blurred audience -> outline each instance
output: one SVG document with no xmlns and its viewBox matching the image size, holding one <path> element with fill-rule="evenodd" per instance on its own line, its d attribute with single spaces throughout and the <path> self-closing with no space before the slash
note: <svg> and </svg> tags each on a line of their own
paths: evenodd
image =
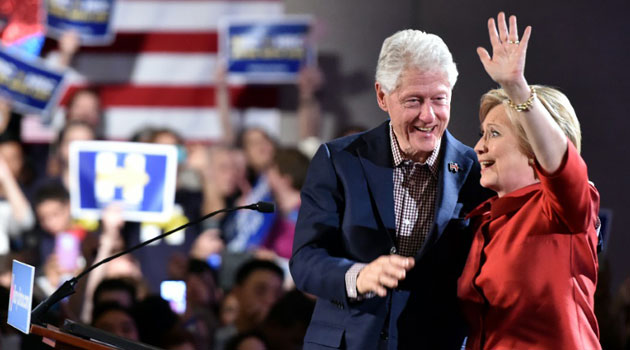
<svg viewBox="0 0 630 350">
<path fill-rule="evenodd" d="M 106 302 L 102 303 L 96 304 L 92 315 L 92 326 L 106 331 L 120 337 L 136 341 L 140 341 L 137 323 L 130 309 L 115 302 Z"/>
<path fill-rule="evenodd" d="M 271 308 L 278 299 L 282 296 L 283 292 L 282 285 L 284 277 L 284 271 L 274 263 L 266 260 L 253 259 L 243 264 L 236 273 L 235 284 L 231 292 L 235 298 L 238 305 L 238 311 L 234 320 L 233 324 L 227 324 L 217 330 L 215 338 L 215 349 L 223 349 L 227 341 L 237 334 L 255 330 L 267 316 Z"/>
</svg>

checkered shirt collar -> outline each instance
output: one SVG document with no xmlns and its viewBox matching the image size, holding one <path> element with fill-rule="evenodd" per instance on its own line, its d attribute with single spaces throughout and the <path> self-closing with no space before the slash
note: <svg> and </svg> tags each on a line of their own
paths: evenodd
<svg viewBox="0 0 630 350">
<path fill-rule="evenodd" d="M 404 159 L 391 123 L 389 124 L 390 140 L 391 146 L 394 162 L 394 167 L 397 167 L 401 165 L 405 159 Z M 434 176 L 438 176 L 438 161 L 440 150 L 441 143 L 441 139 L 442 138 L 438 139 L 436 147 L 431 154 L 424 163 L 417 163 L 422 165 L 427 164 L 431 172 Z"/>
</svg>

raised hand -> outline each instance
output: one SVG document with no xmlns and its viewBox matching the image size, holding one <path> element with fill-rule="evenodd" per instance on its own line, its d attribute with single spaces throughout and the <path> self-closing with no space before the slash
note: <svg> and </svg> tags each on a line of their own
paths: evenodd
<svg viewBox="0 0 630 350">
<path fill-rule="evenodd" d="M 510 16 L 509 21 L 509 30 L 506 23 L 505 14 L 500 12 L 497 18 L 497 25 L 492 17 L 488 21 L 488 28 L 492 49 L 492 58 L 485 48 L 481 47 L 477 47 L 477 52 L 482 63 L 486 71 L 493 80 L 505 88 L 514 85 L 525 82 L 524 73 L 526 54 L 528 43 L 531 33 L 531 28 L 529 25 L 525 30 L 522 37 L 519 42 L 516 16 Z"/>
</svg>

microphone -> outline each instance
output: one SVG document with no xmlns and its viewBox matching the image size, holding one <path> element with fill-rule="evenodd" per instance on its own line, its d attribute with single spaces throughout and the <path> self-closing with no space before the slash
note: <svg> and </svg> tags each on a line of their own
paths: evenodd
<svg viewBox="0 0 630 350">
<path fill-rule="evenodd" d="M 250 209 L 253 209 L 259 211 L 257 212 L 266 213 L 273 213 L 275 210 L 275 205 L 273 202 L 269 202 L 259 201 L 258 203 L 251 205 L 255 207 Z"/>
<path fill-rule="evenodd" d="M 242 209 L 246 209 L 255 210 L 262 213 L 271 213 L 275 211 L 275 204 L 271 202 L 266 202 L 260 201 L 256 203 L 237 207 L 221 209 L 210 213 L 194 221 L 182 225 L 174 229 L 141 243 L 120 252 L 102 260 L 88 268 L 75 277 L 66 281 L 51 295 L 45 299 L 32 310 L 31 315 L 31 319 L 33 323 L 43 324 L 43 316 L 51 307 L 64 298 L 75 293 L 75 287 L 79 280 L 96 268 L 110 261 L 147 245 L 153 242 L 161 239 L 173 233 L 199 223 L 207 219 L 220 213 L 231 212 Z"/>
</svg>

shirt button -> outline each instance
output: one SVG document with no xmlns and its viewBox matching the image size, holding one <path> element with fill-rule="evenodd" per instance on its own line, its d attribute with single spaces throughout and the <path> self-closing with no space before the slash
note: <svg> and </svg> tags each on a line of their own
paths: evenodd
<svg viewBox="0 0 630 350">
<path fill-rule="evenodd" d="M 415 186 L 416 182 L 412 180 L 413 181 L 411 181 L 408 183 L 412 186 Z"/>
<path fill-rule="evenodd" d="M 397 252 L 397 251 L 396 247 L 391 247 L 390 249 L 390 253 L 392 254 L 396 254 Z"/>
<path fill-rule="evenodd" d="M 412 222 L 408 219 L 404 219 L 403 222 L 404 225 L 410 225 L 411 223 Z"/>
</svg>

